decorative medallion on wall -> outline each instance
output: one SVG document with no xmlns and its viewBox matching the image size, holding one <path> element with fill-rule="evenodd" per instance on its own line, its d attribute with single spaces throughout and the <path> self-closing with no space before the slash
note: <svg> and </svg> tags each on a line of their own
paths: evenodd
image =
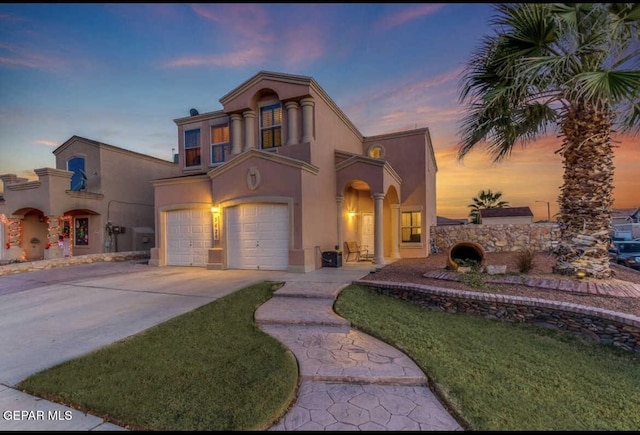
<svg viewBox="0 0 640 435">
<path fill-rule="evenodd" d="M 258 188 L 260 184 L 261 180 L 260 172 L 259 171 L 257 167 L 253 166 L 248 169 L 247 174 L 247 185 L 250 190 L 254 190 Z"/>
</svg>

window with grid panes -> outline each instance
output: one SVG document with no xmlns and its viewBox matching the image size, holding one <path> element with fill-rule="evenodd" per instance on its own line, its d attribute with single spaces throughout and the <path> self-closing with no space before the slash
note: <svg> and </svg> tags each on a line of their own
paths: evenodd
<svg viewBox="0 0 640 435">
<path fill-rule="evenodd" d="M 227 124 L 223 125 L 211 126 L 211 162 L 212 164 L 224 162 L 225 160 L 225 156 L 228 151 L 229 139 L 229 126 Z"/>
<path fill-rule="evenodd" d="M 407 212 L 401 212 L 401 241 L 404 242 L 411 242 L 409 243 L 421 242 L 421 211 L 411 211 Z"/>
<path fill-rule="evenodd" d="M 194 129 L 185 131 L 185 167 L 195 166 L 199 166 L 201 162 L 200 157 L 200 129 Z"/>
<path fill-rule="evenodd" d="M 261 108 L 261 114 L 260 118 L 261 126 L 261 145 L 262 149 L 268 149 L 281 146 L 282 144 L 281 134 L 282 128 L 282 108 L 280 104 L 269 105 Z"/>
</svg>

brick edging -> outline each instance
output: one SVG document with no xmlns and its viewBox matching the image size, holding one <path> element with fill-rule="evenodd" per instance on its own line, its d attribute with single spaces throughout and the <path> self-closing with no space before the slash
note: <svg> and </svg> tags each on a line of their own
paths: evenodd
<svg viewBox="0 0 640 435">
<path fill-rule="evenodd" d="M 448 312 L 464 312 L 479 315 L 485 318 L 533 324 L 543 327 L 562 330 L 588 337 L 596 341 L 640 353 L 640 317 L 624 313 L 576 304 L 533 298 L 441 288 L 426 285 L 386 281 L 357 280 L 352 283 L 375 288 L 385 294 L 423 306 L 434 308 Z"/>
</svg>

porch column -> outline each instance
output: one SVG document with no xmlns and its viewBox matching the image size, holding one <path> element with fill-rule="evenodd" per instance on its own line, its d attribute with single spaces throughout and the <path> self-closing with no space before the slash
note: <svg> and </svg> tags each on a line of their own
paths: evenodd
<svg viewBox="0 0 640 435">
<path fill-rule="evenodd" d="M 302 143 L 312 142 L 313 138 L 313 114 L 314 102 L 312 98 L 305 98 L 300 101 L 302 108 Z"/>
<path fill-rule="evenodd" d="M 343 206 L 344 196 L 336 196 L 337 210 L 337 240 L 338 250 L 342 251 L 343 245 Z"/>
<path fill-rule="evenodd" d="M 22 246 L 22 237 L 21 218 L 6 218 L 2 220 L 6 224 L 8 238 L 5 242 L 5 246 L 0 248 L 6 249 L 4 258 L 14 260 L 27 260 Z"/>
<path fill-rule="evenodd" d="M 248 110 L 242 113 L 245 121 L 245 151 L 255 148 L 255 116 L 256 118 L 255 112 L 251 110 Z"/>
<path fill-rule="evenodd" d="M 48 232 L 46 248 L 44 254 L 44 259 L 59 258 L 63 257 L 63 249 L 59 245 L 59 237 L 60 233 L 59 216 L 48 215 L 50 216 L 46 216 L 46 222 L 48 226 Z"/>
<path fill-rule="evenodd" d="M 374 200 L 374 255 L 373 264 L 384 264 L 383 239 L 383 204 L 384 194 L 378 194 L 373 194 Z"/>
<path fill-rule="evenodd" d="M 230 116 L 231 126 L 231 154 L 238 154 L 242 152 L 241 143 L 241 126 L 242 116 L 239 114 L 233 114 Z"/>
<path fill-rule="evenodd" d="M 298 143 L 299 134 L 298 131 L 299 124 L 298 119 L 298 108 L 299 106 L 297 102 L 292 101 L 286 103 L 285 107 L 287 111 L 287 124 L 288 136 L 287 145 L 293 145 Z"/>
<path fill-rule="evenodd" d="M 400 211 L 400 204 L 391 204 L 391 258 L 400 258 L 399 245 L 399 239 L 398 235 L 399 229 L 398 225 L 399 221 Z"/>
</svg>

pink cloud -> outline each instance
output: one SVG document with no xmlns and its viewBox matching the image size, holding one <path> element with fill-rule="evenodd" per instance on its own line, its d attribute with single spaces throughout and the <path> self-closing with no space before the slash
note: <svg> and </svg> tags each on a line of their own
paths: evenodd
<svg viewBox="0 0 640 435">
<path fill-rule="evenodd" d="M 391 15 L 387 16 L 380 20 L 374 25 L 381 30 L 387 30 L 404 24 L 411 21 L 433 13 L 441 9 L 446 5 L 442 4 L 423 4 L 425 5 L 414 6 Z"/>
<path fill-rule="evenodd" d="M 207 55 L 197 56 L 188 56 L 179 58 L 166 62 L 164 66 L 171 67 L 189 67 L 209 65 L 218 66 L 229 66 L 233 67 L 260 64 L 266 59 L 267 54 L 261 47 L 253 47 L 226 54 L 206 56 Z"/>
<path fill-rule="evenodd" d="M 258 4 L 195 4 L 191 6 L 196 14 L 206 19 L 220 24 L 222 28 L 228 36 L 232 36 L 240 41 L 244 38 L 248 38 L 254 41 L 268 42 L 272 39 L 268 32 L 269 28 L 269 21 L 266 10 Z"/>
<path fill-rule="evenodd" d="M 4 56 L 0 56 L 0 65 L 31 68 L 36 69 L 58 69 L 64 67 L 66 63 L 64 60 L 55 57 L 47 56 L 37 53 L 31 52 L 15 45 L 6 43 L 0 42 L 0 53 L 4 51 L 6 53 Z"/>
<path fill-rule="evenodd" d="M 297 66 L 309 63 L 321 58 L 324 53 L 324 45 L 319 30 L 315 28 L 307 26 L 300 26 L 286 31 L 284 35 L 284 44 L 282 52 L 286 55 L 284 62 L 290 66 Z"/>
<path fill-rule="evenodd" d="M 237 66 L 262 65 L 267 61 L 282 58 L 281 62 L 290 67 L 308 64 L 322 57 L 325 52 L 322 33 L 319 27 L 310 24 L 294 27 L 288 26 L 281 32 L 274 32 L 275 27 L 267 12 L 260 4 L 195 4 L 191 7 L 197 15 L 212 23 L 215 34 L 225 39 L 228 52 L 210 55 L 205 54 L 181 57 L 164 62 L 166 67 L 193 67 L 206 65 L 225 66 L 233 67 Z"/>
<path fill-rule="evenodd" d="M 35 143 L 40 145 L 44 145 L 48 147 L 57 147 L 59 144 L 60 143 L 48 140 L 36 140 Z"/>
</svg>

